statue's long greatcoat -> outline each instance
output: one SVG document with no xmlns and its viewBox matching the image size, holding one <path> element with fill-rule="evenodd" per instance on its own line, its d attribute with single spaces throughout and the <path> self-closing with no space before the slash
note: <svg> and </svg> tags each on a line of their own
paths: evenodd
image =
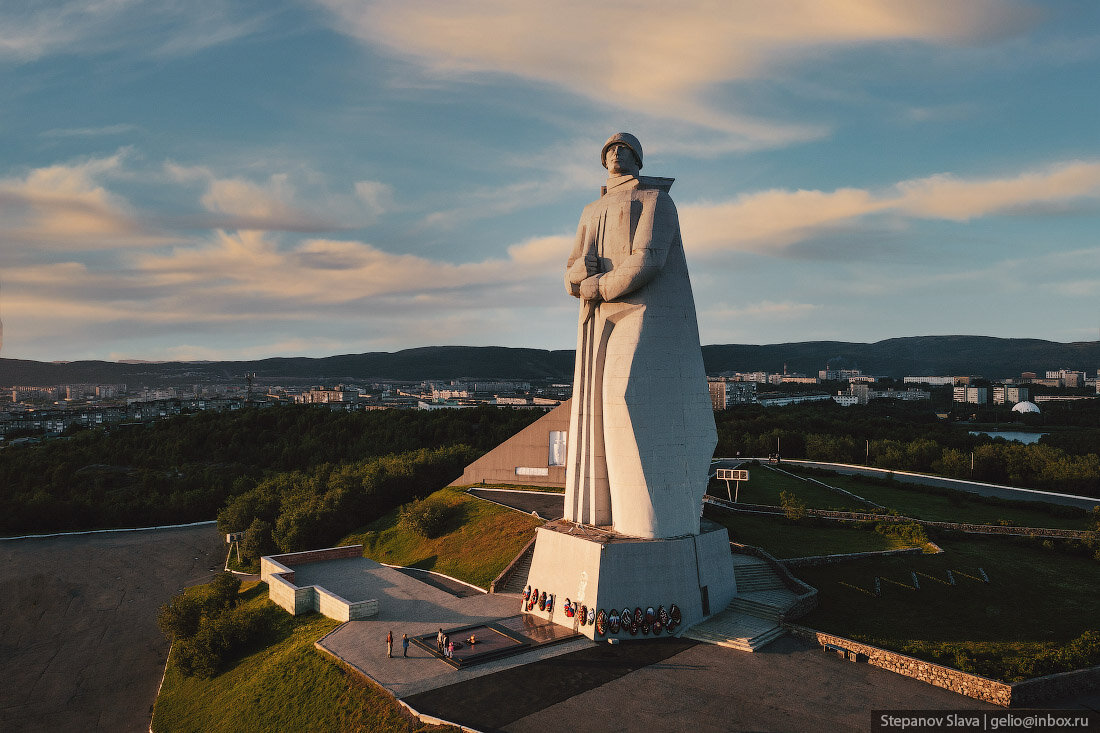
<svg viewBox="0 0 1100 733">
<path fill-rule="evenodd" d="M 581 303 L 574 385 L 568 442 L 565 518 L 586 524 L 609 525 L 622 534 L 651 538 L 696 534 L 709 465 L 717 439 L 701 353 L 696 316 L 674 202 L 665 190 L 628 175 L 609 179 L 607 193 L 584 208 L 565 279 L 569 293 L 580 298 L 580 282 L 598 273 L 601 300 Z"/>
</svg>

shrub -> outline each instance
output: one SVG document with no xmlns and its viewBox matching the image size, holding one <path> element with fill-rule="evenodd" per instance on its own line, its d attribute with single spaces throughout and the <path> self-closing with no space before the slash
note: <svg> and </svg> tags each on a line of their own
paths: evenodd
<svg viewBox="0 0 1100 733">
<path fill-rule="evenodd" d="M 924 526 L 917 522 L 881 522 L 875 525 L 875 532 L 886 536 L 898 538 L 910 544 L 921 545 L 928 543 L 929 539 Z"/>
<path fill-rule="evenodd" d="M 194 636 L 198 631 L 203 612 L 203 598 L 196 595 L 186 595 L 182 594 L 174 597 L 159 610 L 157 618 L 158 626 L 168 639 L 173 642 L 177 640 Z"/>
<path fill-rule="evenodd" d="M 193 636 L 177 640 L 174 658 L 178 668 L 184 676 L 213 677 L 255 645 L 272 629 L 274 606 L 228 609 L 216 614 L 203 617 L 197 631 Z"/>
<path fill-rule="evenodd" d="M 240 578 L 232 574 L 223 572 L 218 574 L 206 587 L 205 610 L 207 615 L 214 615 L 226 609 L 234 608 L 238 604 L 241 582 Z"/>
<path fill-rule="evenodd" d="M 400 522 L 405 528 L 428 539 L 433 539 L 443 534 L 453 511 L 453 507 L 438 499 L 428 499 L 408 503 L 401 511 Z"/>
<path fill-rule="evenodd" d="M 806 515 L 806 506 L 805 502 L 792 493 L 785 491 L 780 491 L 780 503 L 787 518 L 793 521 L 803 519 Z"/>
<path fill-rule="evenodd" d="M 242 556 L 248 560 L 255 560 L 263 556 L 274 554 L 277 550 L 272 537 L 273 528 L 271 523 L 261 518 L 256 517 L 245 532 L 240 544 Z"/>
<path fill-rule="evenodd" d="M 175 596 L 158 612 L 158 625 L 173 644 L 172 658 L 180 672 L 186 676 L 212 677 L 252 647 L 273 628 L 277 608 L 270 604 L 262 607 L 239 607 L 241 579 L 224 572 L 206 585 Z"/>
</svg>

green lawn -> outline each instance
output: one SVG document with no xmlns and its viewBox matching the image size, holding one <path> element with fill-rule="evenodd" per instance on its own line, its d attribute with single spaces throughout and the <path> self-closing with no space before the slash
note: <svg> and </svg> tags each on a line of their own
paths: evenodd
<svg viewBox="0 0 1100 733">
<path fill-rule="evenodd" d="M 1070 515 L 1066 508 L 1035 502 L 1013 502 L 1002 505 L 990 502 L 966 492 L 898 483 L 883 485 L 852 476 L 835 475 L 815 477 L 825 483 L 842 488 L 896 511 L 903 515 L 930 521 L 995 524 L 1000 520 L 1006 520 L 1017 526 L 1077 529 L 1087 529 L 1087 519 L 1083 512 Z"/>
<path fill-rule="evenodd" d="M 296 618 L 280 612 L 275 627 L 261 648 L 211 680 L 183 676 L 176 670 L 171 660 L 153 712 L 152 729 L 157 733 L 216 733 L 274 731 L 376 731 L 380 733 L 403 733 L 446 729 L 425 726 L 407 716 L 393 698 L 368 682 L 348 672 L 313 647 L 315 641 L 340 623 L 317 614 Z M 242 592 L 245 604 L 266 605 L 266 585 L 260 583 Z"/>
<path fill-rule="evenodd" d="M 745 514 L 725 514 L 718 511 L 707 511 L 707 517 L 726 526 L 732 541 L 759 547 L 778 558 L 788 558 L 832 554 L 889 550 L 917 546 L 895 537 L 891 537 L 847 523 L 806 520 L 794 523 L 783 517 Z"/>
<path fill-rule="evenodd" d="M 427 539 L 408 530 L 399 523 L 399 510 L 394 510 L 366 527 L 343 538 L 338 544 L 364 544 L 364 556 L 381 562 L 436 571 L 486 589 L 489 585 L 534 535 L 534 529 L 544 522 L 523 513 L 473 497 L 456 488 L 444 488 L 431 496 L 453 507 L 454 515 L 447 532 L 434 539 Z"/>
<path fill-rule="evenodd" d="M 862 560 L 841 565 L 797 569 L 796 574 L 819 591 L 819 608 L 797 622 L 807 626 L 980 674 L 1009 681 L 1100 663 L 1100 643 L 1092 642 L 1097 656 L 1091 661 L 1070 658 L 1066 647 L 1086 630 L 1100 628 L 1100 597 L 1100 562 L 1048 549 L 1032 541 L 954 535 L 937 541 L 944 550 L 944 554 Z M 881 577 L 882 596 L 873 596 L 874 576 Z M 921 590 L 913 589 L 910 572 L 916 572 Z M 947 583 L 947 570 L 954 572 L 957 585 Z M 981 580 L 979 567 L 985 570 L 991 582 Z"/>
<path fill-rule="evenodd" d="M 804 501 L 808 507 L 818 509 L 867 511 L 868 505 L 837 492 L 831 491 L 817 484 L 773 470 L 765 466 L 748 466 L 750 480 L 741 482 L 738 498 L 738 502 L 775 506 L 780 506 L 780 493 L 784 491 L 794 494 Z M 709 484 L 708 493 L 719 498 L 728 498 L 726 481 L 714 479 Z M 735 487 L 735 482 L 730 482 L 731 492 Z"/>
</svg>

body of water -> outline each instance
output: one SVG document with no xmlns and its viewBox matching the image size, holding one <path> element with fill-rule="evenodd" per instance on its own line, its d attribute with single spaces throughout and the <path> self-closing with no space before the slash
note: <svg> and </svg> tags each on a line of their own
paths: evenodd
<svg viewBox="0 0 1100 733">
<path fill-rule="evenodd" d="M 1035 432 L 1013 431 L 973 431 L 967 431 L 972 435 L 984 435 L 992 437 L 1000 437 L 1010 441 L 1019 442 L 1025 444 L 1033 444 L 1038 443 L 1041 437 L 1047 433 Z"/>
</svg>

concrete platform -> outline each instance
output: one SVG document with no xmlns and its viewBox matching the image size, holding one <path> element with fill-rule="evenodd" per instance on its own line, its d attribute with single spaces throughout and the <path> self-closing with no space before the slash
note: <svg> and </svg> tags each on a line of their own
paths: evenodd
<svg viewBox="0 0 1100 733">
<path fill-rule="evenodd" d="M 407 659 L 402 657 L 401 636 L 433 635 L 440 629 L 467 627 L 502 621 L 520 613 L 521 596 L 517 594 L 483 594 L 462 598 L 422 582 L 399 571 L 364 558 L 313 563 L 297 569 L 299 583 L 316 583 L 350 600 L 379 599 L 379 616 L 346 623 L 317 642 L 319 647 L 339 658 L 400 698 L 569 652 L 591 645 L 587 640 L 572 641 L 546 646 L 465 669 L 455 670 L 428 651 L 411 643 Z M 394 658 L 387 658 L 385 638 L 392 631 L 394 638 Z"/>
<path fill-rule="evenodd" d="M 592 644 L 574 653 L 500 674 L 485 676 L 404 700 L 419 711 L 480 730 L 537 733 L 562 729 L 581 729 L 593 733 L 621 733 L 631 731 L 702 733 L 733 731 L 865 731 L 871 729 L 872 709 L 996 710 L 1000 708 L 864 664 L 843 661 L 806 642 L 785 636 L 755 655 L 670 637 L 648 643 Z"/>
</svg>

